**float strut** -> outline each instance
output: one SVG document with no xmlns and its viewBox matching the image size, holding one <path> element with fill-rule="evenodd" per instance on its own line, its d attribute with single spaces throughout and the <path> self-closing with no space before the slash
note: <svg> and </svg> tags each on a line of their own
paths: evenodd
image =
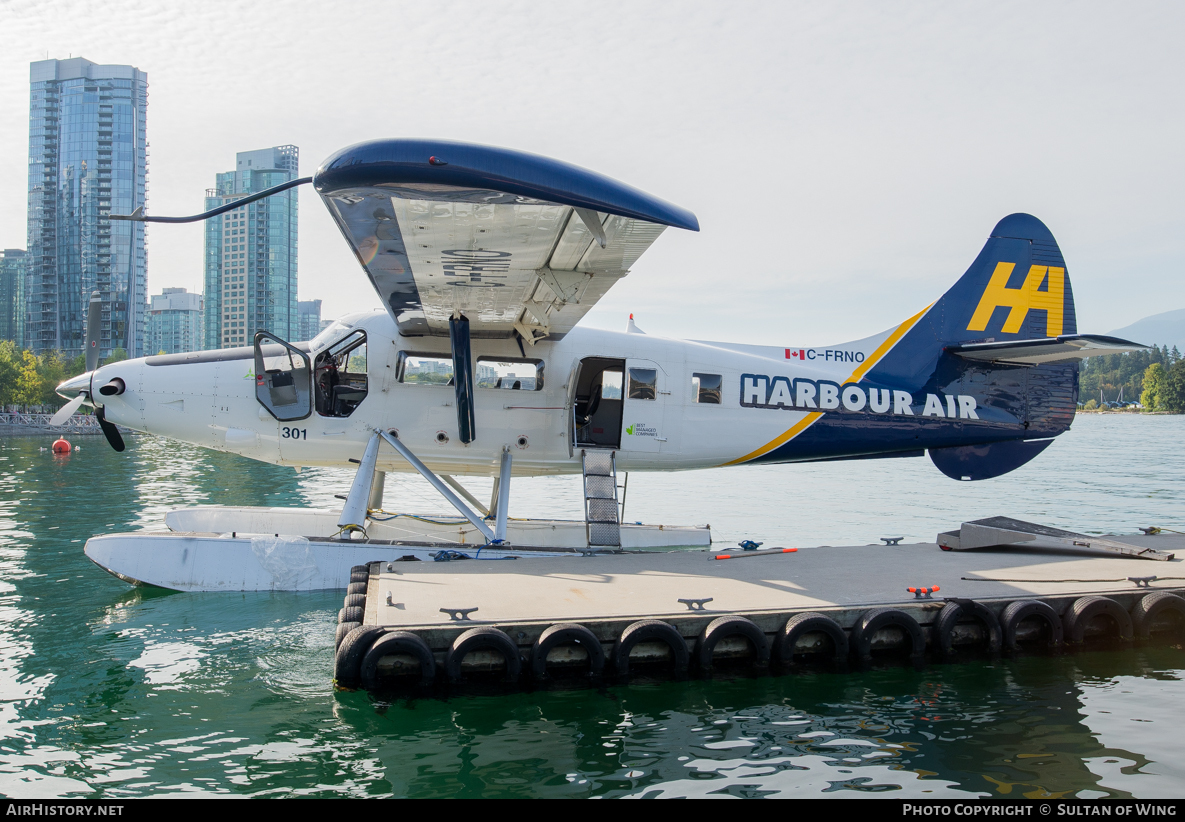
<svg viewBox="0 0 1185 822">
<path fill-rule="evenodd" d="M 486 515 L 490 515 L 490 509 L 485 506 L 472 495 L 461 483 L 451 476 L 443 474 L 439 474 L 438 476 L 476 509 Z"/>
<path fill-rule="evenodd" d="M 497 495 L 495 530 L 494 543 L 501 544 L 505 542 L 507 525 L 508 505 L 509 500 L 512 457 L 508 447 L 504 447 L 501 457 L 501 461 Z"/>
<path fill-rule="evenodd" d="M 469 520 L 488 542 L 494 541 L 494 535 L 482 518 L 466 505 L 464 501 L 446 484 L 420 461 L 403 443 L 386 431 L 376 431 L 376 435 L 381 437 L 387 442 L 427 480 L 464 516 Z"/>
<path fill-rule="evenodd" d="M 355 530 L 364 530 L 371 497 L 379 446 L 379 436 L 376 432 L 368 442 L 338 522 L 338 526 L 345 533 Z"/>
</svg>

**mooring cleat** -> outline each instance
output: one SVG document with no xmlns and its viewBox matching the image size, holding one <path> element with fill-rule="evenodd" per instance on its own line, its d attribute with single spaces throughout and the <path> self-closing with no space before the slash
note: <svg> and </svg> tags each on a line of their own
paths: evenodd
<svg viewBox="0 0 1185 822">
<path fill-rule="evenodd" d="M 449 608 L 440 608 L 440 612 L 448 615 L 452 621 L 471 621 L 468 615 L 479 610 L 477 607 L 457 609 Z"/>
<path fill-rule="evenodd" d="M 686 605 L 689 611 L 703 611 L 706 603 L 713 601 L 713 598 L 705 598 L 703 599 L 679 599 L 678 601 Z"/>
<path fill-rule="evenodd" d="M 1138 577 L 1130 576 L 1126 579 L 1135 583 L 1137 587 L 1150 588 L 1150 583 L 1156 580 L 1157 576 L 1154 575 L 1150 576 Z"/>
<path fill-rule="evenodd" d="M 932 594 L 941 590 L 939 586 L 933 586 L 929 587 L 911 587 L 907 588 L 907 591 L 914 594 L 915 599 L 932 599 Z"/>
<path fill-rule="evenodd" d="M 902 541 L 903 537 L 881 537 L 880 540 L 887 546 L 896 546 Z"/>
</svg>

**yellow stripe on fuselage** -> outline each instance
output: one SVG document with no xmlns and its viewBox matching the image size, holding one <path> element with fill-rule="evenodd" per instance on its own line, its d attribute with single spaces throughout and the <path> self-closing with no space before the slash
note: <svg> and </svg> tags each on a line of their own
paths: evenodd
<svg viewBox="0 0 1185 822">
<path fill-rule="evenodd" d="M 896 344 L 929 310 L 933 303 L 898 326 L 865 361 L 857 366 L 844 384 L 857 382 L 889 352 Z M 809 413 L 781 435 L 745 456 L 723 464 L 732 465 L 743 463 L 762 456 L 796 437 L 823 416 L 825 412 L 817 411 Z"/>
</svg>

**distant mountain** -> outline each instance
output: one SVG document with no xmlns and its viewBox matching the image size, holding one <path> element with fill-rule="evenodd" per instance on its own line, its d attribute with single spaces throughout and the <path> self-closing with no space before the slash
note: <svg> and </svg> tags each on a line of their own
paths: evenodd
<svg viewBox="0 0 1185 822">
<path fill-rule="evenodd" d="M 1158 346 L 1166 346 L 1170 349 L 1175 345 L 1179 351 L 1185 352 L 1185 308 L 1146 317 L 1128 326 L 1110 332 L 1108 335 L 1146 344 L 1154 344 Z"/>
</svg>

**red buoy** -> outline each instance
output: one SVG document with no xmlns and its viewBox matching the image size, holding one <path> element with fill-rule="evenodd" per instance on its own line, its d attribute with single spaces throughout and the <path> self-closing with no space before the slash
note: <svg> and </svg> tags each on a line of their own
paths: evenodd
<svg viewBox="0 0 1185 822">
<path fill-rule="evenodd" d="M 51 451 L 55 454 L 69 454 L 72 450 L 72 446 L 68 441 L 61 437 L 53 443 Z"/>
</svg>

